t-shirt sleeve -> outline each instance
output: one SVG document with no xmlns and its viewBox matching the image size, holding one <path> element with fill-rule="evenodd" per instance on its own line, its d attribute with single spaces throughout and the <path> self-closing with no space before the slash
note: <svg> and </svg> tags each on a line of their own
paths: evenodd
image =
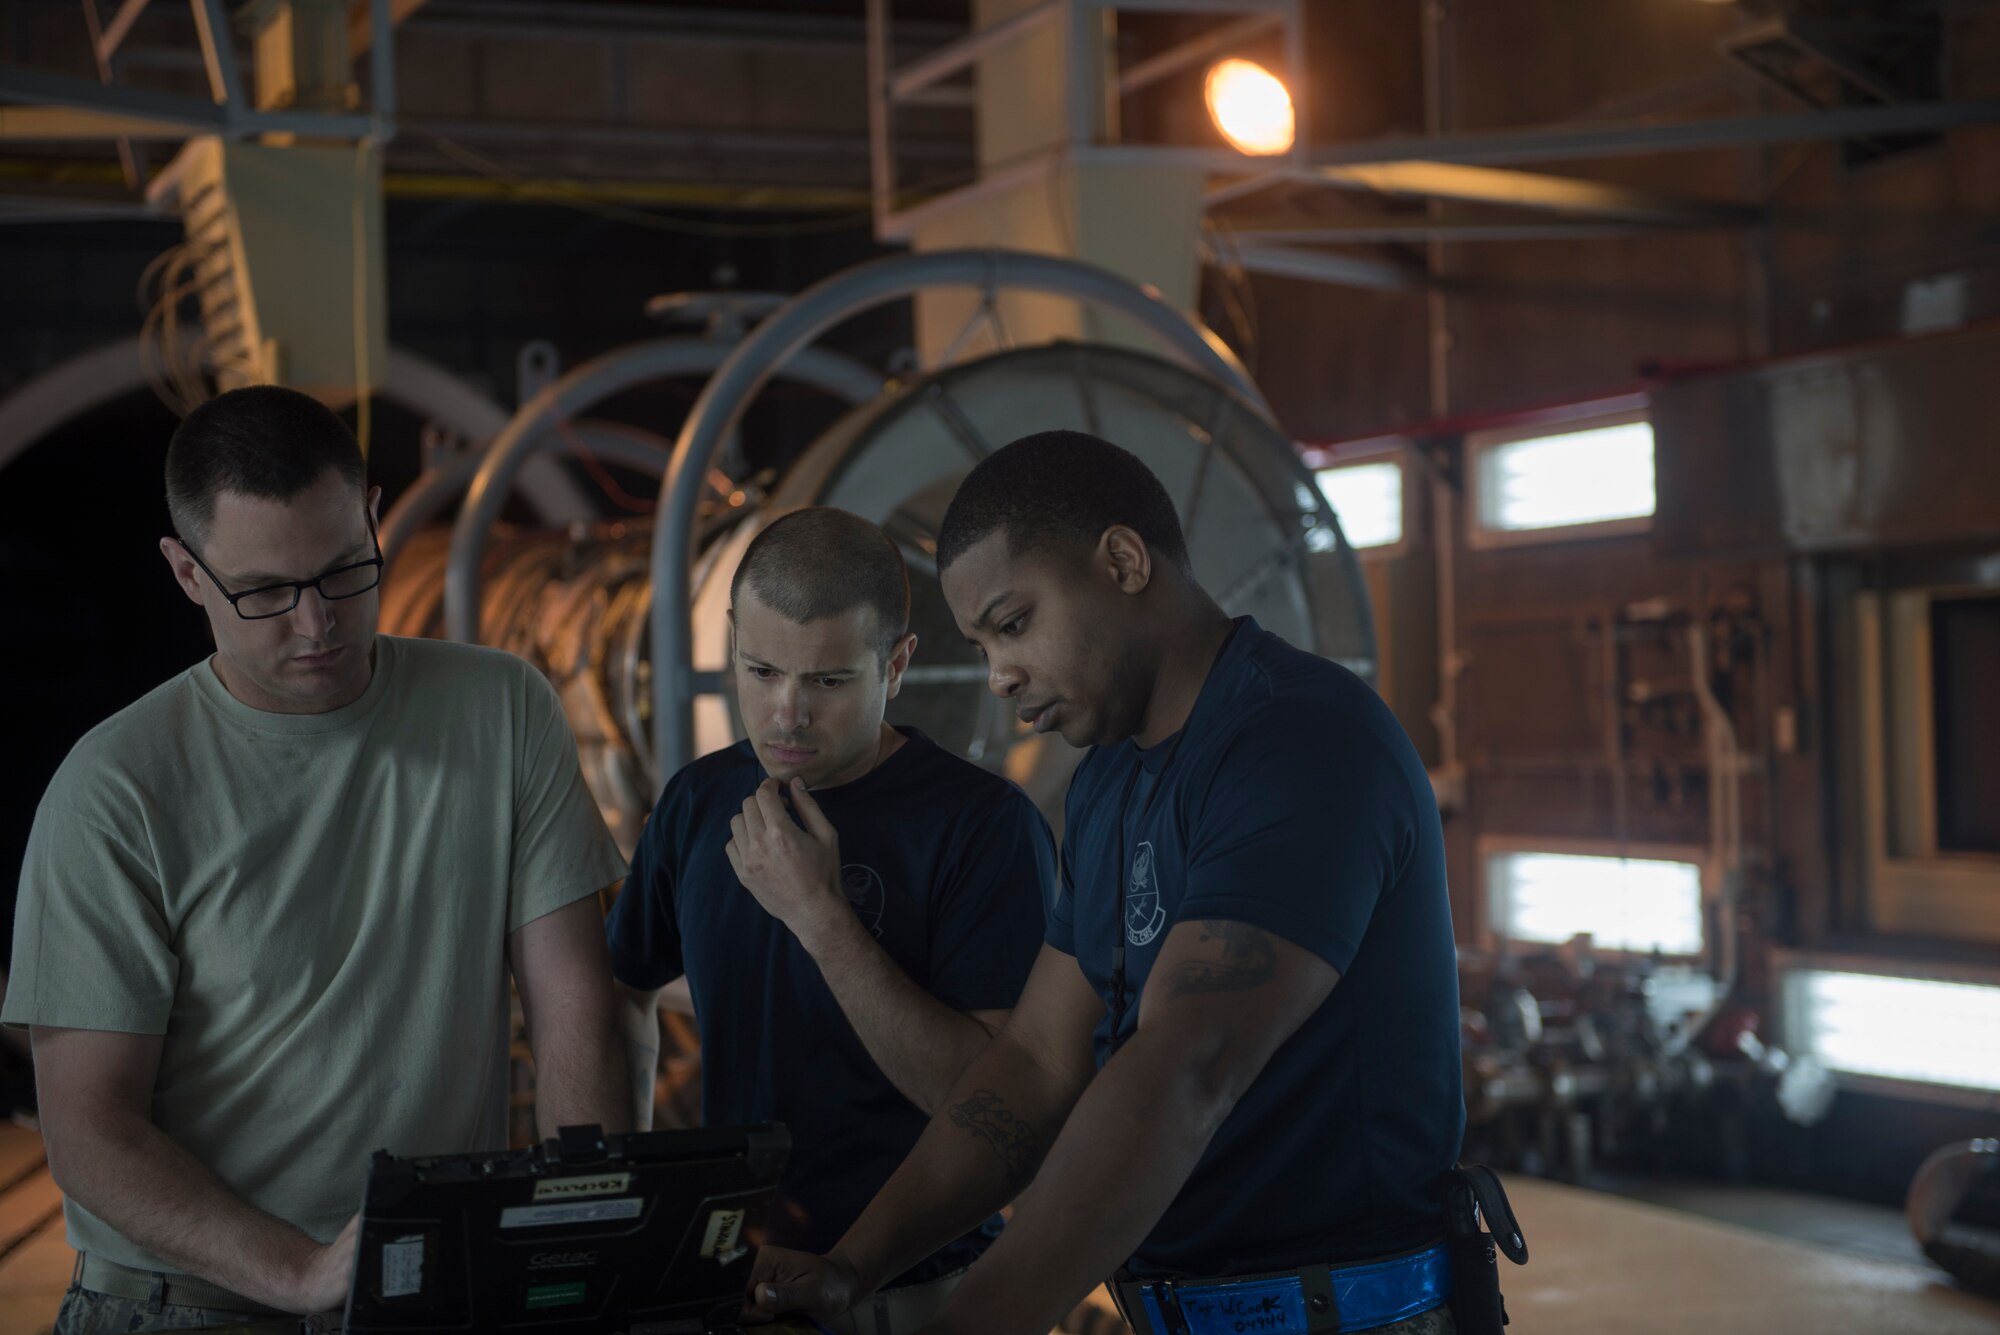
<svg viewBox="0 0 2000 1335">
<path fill-rule="evenodd" d="M 682 976 L 685 968 L 676 912 L 669 833 L 675 819 L 672 809 L 675 787 L 670 785 L 648 822 L 635 849 L 629 873 L 607 921 L 607 942 L 614 978 L 629 987 L 650 992 Z"/>
<path fill-rule="evenodd" d="M 953 875 L 935 891 L 929 991 L 941 1000 L 960 1010 L 1009 1009 L 1016 1004 L 1041 945 L 1046 912 L 1056 886 L 1056 852 L 1049 826 L 1024 793 L 1010 788 L 1005 798 L 987 818 L 966 824 L 966 838 L 952 858 Z"/>
<path fill-rule="evenodd" d="M 1231 744 L 1199 800 L 1190 841 L 1185 889 L 1176 921 L 1230 920 L 1261 928 L 1316 954 L 1343 973 L 1348 970 L 1381 897 L 1397 879 L 1413 825 L 1408 777 L 1387 746 L 1364 725 L 1334 710 L 1253 719 Z"/>
<path fill-rule="evenodd" d="M 117 833 L 119 822 L 93 815 L 54 796 L 37 809 L 21 873 L 11 971 L 0 1021 L 13 1027 L 33 1025 L 158 1035 L 166 1033 L 180 971 L 152 850 L 138 836 Z"/>
<path fill-rule="evenodd" d="M 514 818 L 507 930 L 511 931 L 587 896 L 621 878 L 626 867 L 582 778 L 573 737 L 554 689 L 538 672 L 524 666 L 525 688 L 523 741 L 514 787 Z"/>
</svg>

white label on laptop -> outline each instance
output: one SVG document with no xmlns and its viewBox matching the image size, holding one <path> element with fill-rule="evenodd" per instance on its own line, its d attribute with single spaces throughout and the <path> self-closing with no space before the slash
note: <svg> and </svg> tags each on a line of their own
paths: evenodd
<svg viewBox="0 0 2000 1335">
<path fill-rule="evenodd" d="M 719 1209 L 711 1212 L 699 1254 L 703 1258 L 713 1258 L 724 1267 L 748 1252 L 741 1242 L 746 1211 L 742 1209 Z"/>
<path fill-rule="evenodd" d="M 381 1296 L 385 1299 L 414 1295 L 422 1291 L 424 1244 L 422 1235 L 408 1235 L 383 1244 L 381 1250 Z"/>
<path fill-rule="evenodd" d="M 513 1207 L 501 1210 L 500 1227 L 506 1229 L 633 1219 L 642 1214 L 644 1202 L 642 1197 L 628 1197 L 618 1199 L 567 1204 Z"/>
<path fill-rule="evenodd" d="M 593 1176 L 544 1179 L 537 1182 L 532 1199 L 537 1202 L 549 1200 L 566 1200 L 600 1196 L 613 1196 L 623 1194 L 630 1189 L 631 1173 L 605 1173 Z"/>
</svg>

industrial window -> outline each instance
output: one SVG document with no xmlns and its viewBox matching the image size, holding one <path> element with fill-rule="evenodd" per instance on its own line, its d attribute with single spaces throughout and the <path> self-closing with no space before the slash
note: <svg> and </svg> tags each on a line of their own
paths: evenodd
<svg viewBox="0 0 2000 1335">
<path fill-rule="evenodd" d="M 1691 956 L 1703 950 L 1703 892 L 1699 865 L 1686 861 L 1525 850 L 1489 851 L 1486 860 L 1487 899 L 1493 934 L 1511 940 L 1559 944 L 1583 933 L 1592 936 L 1594 946 L 1609 950 Z"/>
<path fill-rule="evenodd" d="M 1994 666 L 2000 663 L 2000 596 L 1937 599 L 1930 607 L 1933 726 L 1935 745 L 1937 847 L 1941 853 L 2000 853 L 2000 748 L 1991 743 L 2000 733 L 2000 693 L 1993 689 Z"/>
<path fill-rule="evenodd" d="M 1400 462 L 1391 458 L 1343 464 L 1318 470 L 1315 474 L 1320 490 L 1333 509 L 1349 545 L 1360 551 L 1400 547 L 1404 534 L 1403 468 Z"/>
<path fill-rule="evenodd" d="M 1868 873 L 1866 901 L 1872 926 L 1879 931 L 2000 943 L 2000 764 L 2000 751 L 1989 740 L 2000 726 L 2000 698 L 1992 688 L 1994 660 L 2000 653 L 2000 591 L 1990 584 L 1905 588 L 1856 596 L 1853 731 L 1860 745 L 1856 772 Z"/>
<path fill-rule="evenodd" d="M 2000 987 L 1969 982 L 1802 968 L 1786 973 L 1783 994 L 1787 1046 L 1840 1073 L 1980 1091 L 2000 1091 Z"/>
<path fill-rule="evenodd" d="M 1518 431 L 1475 433 L 1466 440 L 1474 493 L 1472 542 L 1479 546 L 1645 532 L 1656 508 L 1653 431 L 1649 421 L 1627 414 L 1617 420 L 1593 422 L 1531 435 Z"/>
</svg>

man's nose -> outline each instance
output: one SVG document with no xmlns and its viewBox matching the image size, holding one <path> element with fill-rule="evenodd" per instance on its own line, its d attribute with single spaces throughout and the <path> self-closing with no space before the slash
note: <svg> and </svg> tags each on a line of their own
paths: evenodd
<svg viewBox="0 0 2000 1335">
<path fill-rule="evenodd" d="M 308 587 L 300 590 L 298 602 L 291 614 L 293 628 L 301 637 L 320 642 L 329 636 L 335 625 L 332 609 L 316 588 Z"/>
<path fill-rule="evenodd" d="M 792 732 L 801 730 L 810 724 L 810 712 L 802 690 L 796 683 L 787 682 L 780 684 L 774 695 L 773 706 L 773 721 L 781 731 Z"/>
<path fill-rule="evenodd" d="M 988 660 L 988 690 L 995 695 L 1004 699 L 1018 695 L 1026 681 L 1025 674 L 1013 665 L 994 660 Z"/>
</svg>

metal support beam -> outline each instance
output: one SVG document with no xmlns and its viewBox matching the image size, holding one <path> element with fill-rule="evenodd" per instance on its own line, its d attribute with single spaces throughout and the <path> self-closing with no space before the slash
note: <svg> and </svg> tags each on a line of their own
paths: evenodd
<svg viewBox="0 0 2000 1335">
<path fill-rule="evenodd" d="M 1532 127 L 1516 130 L 1466 132 L 1432 137 L 1398 137 L 1319 146 L 1308 155 L 1317 169 L 1341 169 L 1388 163 L 1529 163 L 1766 146 L 1780 144 L 1941 131 L 1960 126 L 2000 124 L 2000 100 L 1843 109 L 1662 123 L 1654 121 Z M 1343 181 L 1287 166 L 1249 176 L 1217 188 L 1204 198 L 1211 207 L 1291 180 L 1341 185 Z"/>
<path fill-rule="evenodd" d="M 83 4 L 100 84 L 109 85 L 115 80 L 109 53 L 105 47 L 103 26 L 97 0 L 84 0 Z M 127 190 L 138 191 L 143 183 L 139 159 L 130 138 L 120 136 L 117 140 L 117 151 Z"/>
<path fill-rule="evenodd" d="M 1384 261 L 1266 244 L 1240 244 L 1230 248 L 1226 259 L 1251 272 L 1303 279 L 1350 287 L 1384 291 L 1411 291 L 1429 285 L 1423 269 Z"/>
<path fill-rule="evenodd" d="M 866 75 L 868 82 L 869 134 L 872 209 L 877 236 L 885 235 L 895 204 L 897 190 L 893 141 L 895 104 L 888 91 L 891 44 L 889 0 L 866 0 Z"/>
<path fill-rule="evenodd" d="M 1224 24 L 1207 33 L 1133 64 L 1120 73 L 1119 92 L 1128 95 L 1210 58 L 1222 55 L 1283 25 L 1283 16 L 1274 13 L 1247 16 Z"/>
<path fill-rule="evenodd" d="M 192 131 L 183 123 L 63 106 L 36 106 L 14 107 L 0 106 L 0 140 L 54 141 L 116 139 L 128 143 L 135 140 L 178 141 L 186 139 Z"/>
<path fill-rule="evenodd" d="M 1748 224 L 1762 218 L 1756 207 L 1731 202 L 1664 195 L 1590 180 L 1430 161 L 1402 161 L 1367 165 L 1310 169 L 1273 174 L 1291 180 L 1396 197 L 1500 205 L 1656 225 L 1711 224 Z M 1211 192 L 1206 198 L 1211 207 L 1247 191 L 1243 183 Z"/>
<path fill-rule="evenodd" d="M 377 127 L 372 137 L 379 142 L 387 139 L 393 133 L 396 99 L 393 27 L 399 20 L 398 9 L 405 16 L 421 4 L 421 0 L 372 0 L 370 8 L 372 41 L 368 44 L 371 67 L 371 109 Z M 350 44 L 350 56 L 355 54 Z"/>
<path fill-rule="evenodd" d="M 900 100 L 919 90 L 939 82 L 967 68 L 990 51 L 1015 41 L 1063 14 L 1069 8 L 1065 0 L 1045 0 L 1040 4 L 984 29 L 979 30 L 915 60 L 890 75 L 887 84 L 891 100 Z"/>
<path fill-rule="evenodd" d="M 229 127 L 225 108 L 185 97 L 122 85 L 105 86 L 24 66 L 0 64 L 0 102 L 51 107 L 68 107 L 112 116 L 179 127 L 183 134 L 222 133 Z"/>
<path fill-rule="evenodd" d="M 1429 161 L 1318 169 L 1317 175 L 1332 186 L 1411 198 L 1508 205 L 1543 211 L 1649 223 L 1748 223 L 1761 217 L 1756 208 L 1738 203 L 1667 195 L 1589 180 Z"/>
<path fill-rule="evenodd" d="M 181 139 L 206 133 L 241 139 L 268 133 L 285 133 L 332 139 L 358 139 L 377 133 L 380 127 L 368 116 L 285 110 L 250 111 L 241 102 L 227 105 L 122 85 L 100 85 L 23 66 L 0 64 L 0 104 L 17 104 L 23 110 L 0 113 L 0 138 L 54 138 L 121 137 L 137 139 Z"/>
<path fill-rule="evenodd" d="M 1669 122 L 1645 121 L 1465 132 L 1435 137 L 1403 137 L 1318 146 L 1309 157 L 1314 166 L 1344 166 L 1412 160 L 1459 163 L 1528 163 L 1716 149 L 1757 147 L 1785 143 L 1940 131 L 1956 127 L 2000 123 L 2000 100 L 1857 108 Z"/>
<path fill-rule="evenodd" d="M 107 63 L 119 48 L 151 0 L 124 0 L 118 11 L 104 27 L 95 44 L 98 60 Z"/>
<path fill-rule="evenodd" d="M 227 12 L 220 0 L 189 0 L 208 74 L 212 97 L 215 102 L 229 108 L 243 108 L 249 105 L 245 97 L 235 53 Z"/>
<path fill-rule="evenodd" d="M 357 60 L 372 49 L 378 20 L 374 16 L 374 0 L 349 0 L 349 54 Z M 399 25 L 423 7 L 427 0 L 390 0 L 388 7 L 388 22 L 391 27 Z"/>
</svg>

